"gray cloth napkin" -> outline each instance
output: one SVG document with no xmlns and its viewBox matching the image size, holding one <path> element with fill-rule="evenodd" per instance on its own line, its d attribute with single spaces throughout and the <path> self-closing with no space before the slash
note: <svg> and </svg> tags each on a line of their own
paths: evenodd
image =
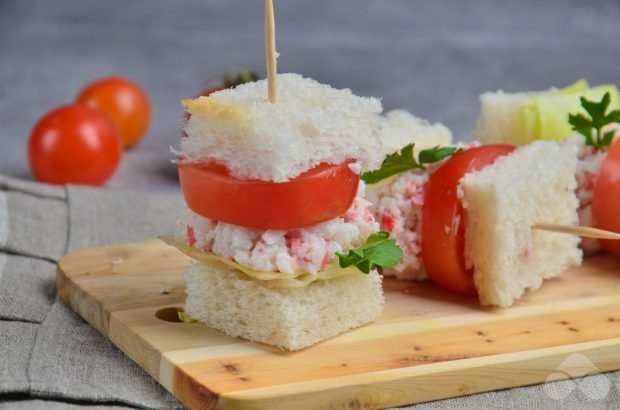
<svg viewBox="0 0 620 410">
<path fill-rule="evenodd" d="M 0 176 L 0 409 L 70 409 L 87 407 L 169 409 L 182 408 L 181 404 L 111 343 L 76 315 L 55 296 L 55 261 L 65 253 L 83 248 L 115 243 L 150 239 L 173 230 L 175 218 L 183 204 L 180 196 L 114 192 L 82 187 L 59 188 Z M 469 409 L 492 408 L 547 409 L 620 408 L 620 372 L 616 372 L 535 386 L 513 389 L 427 403 L 411 407 L 417 409 Z"/>
</svg>

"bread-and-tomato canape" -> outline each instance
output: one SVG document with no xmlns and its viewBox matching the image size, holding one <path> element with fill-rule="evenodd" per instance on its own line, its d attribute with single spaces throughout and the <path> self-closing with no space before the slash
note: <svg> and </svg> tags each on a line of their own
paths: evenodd
<svg viewBox="0 0 620 410">
<path fill-rule="evenodd" d="M 519 145 L 540 139 L 552 139 L 576 146 L 578 150 L 578 159 L 576 174 L 578 186 L 577 195 L 579 202 L 579 222 L 581 226 L 592 227 L 620 233 L 620 221 L 618 210 L 620 206 L 620 140 L 620 93 L 615 85 L 607 84 L 590 87 L 585 80 L 580 80 L 565 89 L 552 89 L 547 91 L 507 93 L 499 91 L 485 93 L 480 96 L 481 114 L 474 134 L 479 141 L 486 143 L 502 142 Z M 586 254 L 598 252 L 603 247 L 608 251 L 620 254 L 620 241 L 583 238 L 581 246 Z"/>
<path fill-rule="evenodd" d="M 366 173 L 361 177 L 369 184 L 391 177 L 391 182 L 378 188 L 375 214 L 383 230 L 390 232 L 404 252 L 402 262 L 394 267 L 384 269 L 382 273 L 404 279 L 423 279 L 428 277 L 443 287 L 456 292 L 478 296 L 482 305 L 510 306 L 528 289 L 537 289 L 545 279 L 557 276 L 570 267 L 579 265 L 582 259 L 578 237 L 531 229 L 534 224 L 542 222 L 565 225 L 577 224 L 577 207 L 575 171 L 577 162 L 576 147 L 548 141 L 540 141 L 520 148 L 503 144 L 480 145 L 474 144 L 460 148 L 453 147 L 421 151 L 416 159 L 411 145 L 387 157 L 380 170 Z"/>
<path fill-rule="evenodd" d="M 267 100 L 267 81 L 258 81 L 183 102 L 190 116 L 184 127 L 187 137 L 182 139 L 178 162 L 181 185 L 188 207 L 179 218 L 177 237 L 167 239 L 197 261 L 185 271 L 186 293 L 185 315 L 228 334 L 293 350 L 299 349 L 374 320 L 382 313 L 384 301 L 381 278 L 376 266 L 393 266 L 400 260 L 401 251 L 385 232 L 381 232 L 364 196 L 364 184 L 360 179 L 360 170 L 378 167 L 383 157 L 379 133 L 380 102 L 376 99 L 355 96 L 349 89 L 339 90 L 295 74 L 279 74 L 277 78 L 280 92 L 277 105 Z"/>
</svg>

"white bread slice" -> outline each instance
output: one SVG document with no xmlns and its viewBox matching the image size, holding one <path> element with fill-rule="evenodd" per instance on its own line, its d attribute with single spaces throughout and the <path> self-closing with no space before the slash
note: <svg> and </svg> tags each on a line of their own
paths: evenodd
<svg viewBox="0 0 620 410">
<path fill-rule="evenodd" d="M 432 124 L 425 120 L 415 116 L 405 110 L 398 109 L 390 111 L 382 118 L 381 131 L 381 139 L 383 143 L 385 155 L 398 151 L 410 143 L 414 143 L 417 152 L 423 149 L 431 148 L 437 146 L 444 146 L 452 144 L 452 135 L 449 129 L 441 123 L 436 123 Z"/>
<path fill-rule="evenodd" d="M 200 322 L 233 336 L 277 346 L 290 350 L 297 350 L 375 320 L 382 314 L 384 302 L 381 276 L 374 270 L 368 275 L 361 273 L 326 281 L 316 281 L 304 287 L 291 289 L 267 288 L 241 275 L 236 271 L 223 265 L 196 263 L 184 272 L 187 291 L 185 311 Z"/>
<path fill-rule="evenodd" d="M 273 104 L 267 100 L 267 80 L 244 84 L 235 88 L 214 93 L 207 97 L 182 101 L 191 115 L 184 128 L 188 136 L 181 141 L 181 154 L 192 161 L 217 161 L 226 165 L 234 176 L 243 179 L 255 179 L 278 182 L 284 182 L 321 163 L 337 164 L 347 159 L 358 159 L 365 170 L 378 167 L 383 159 L 383 153 L 379 136 L 379 114 L 382 110 L 380 101 L 375 98 L 358 97 L 348 89 L 339 90 L 296 74 L 278 74 L 279 103 Z"/>
<path fill-rule="evenodd" d="M 399 151 L 408 144 L 414 143 L 414 155 L 416 155 L 422 150 L 438 146 L 447 146 L 452 145 L 452 133 L 447 127 L 440 123 L 436 123 L 432 124 L 428 121 L 415 116 L 405 110 L 397 109 L 388 112 L 385 116 L 381 116 L 381 129 L 380 133 L 383 146 L 383 154 L 388 155 Z M 366 198 L 377 207 L 381 196 L 390 196 L 391 185 L 395 182 L 397 177 L 391 177 L 374 184 L 366 185 Z"/>
<path fill-rule="evenodd" d="M 488 92 L 484 93 L 480 96 L 481 110 L 481 114 L 475 129 L 471 132 L 476 139 L 484 144 L 497 143 L 508 143 L 518 145 L 523 145 L 529 142 L 525 139 L 527 135 L 522 122 L 519 117 L 521 109 L 531 103 L 529 92 L 511 93 L 506 93 L 501 90 L 494 92 Z"/>
<path fill-rule="evenodd" d="M 461 181 L 463 206 L 467 207 L 465 253 L 467 267 L 474 267 L 474 280 L 482 305 L 509 306 L 528 289 L 538 289 L 544 280 L 557 276 L 572 266 L 578 266 L 582 260 L 582 253 L 578 246 L 579 240 L 578 236 L 531 230 L 532 223 L 540 222 L 569 225 L 578 223 L 575 173 L 577 161 L 577 152 L 574 146 L 550 141 L 538 141 L 520 148 L 479 171 L 467 174 Z"/>
</svg>

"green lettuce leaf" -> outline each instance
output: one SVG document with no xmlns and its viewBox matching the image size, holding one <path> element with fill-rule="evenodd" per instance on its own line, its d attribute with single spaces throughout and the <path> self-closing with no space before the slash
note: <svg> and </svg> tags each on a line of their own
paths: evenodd
<svg viewBox="0 0 620 410">
<path fill-rule="evenodd" d="M 585 80 L 580 80 L 574 84 L 563 89 L 554 89 L 544 92 L 530 94 L 530 104 L 522 107 L 519 113 L 519 121 L 524 133 L 524 144 L 538 139 L 561 140 L 572 134 L 572 127 L 568 121 L 568 115 L 574 113 L 585 112 L 581 104 L 580 98 L 584 97 L 590 100 L 600 100 L 609 91 L 611 98 L 610 109 L 620 109 L 620 98 L 617 87 L 611 83 L 590 88 Z"/>
</svg>

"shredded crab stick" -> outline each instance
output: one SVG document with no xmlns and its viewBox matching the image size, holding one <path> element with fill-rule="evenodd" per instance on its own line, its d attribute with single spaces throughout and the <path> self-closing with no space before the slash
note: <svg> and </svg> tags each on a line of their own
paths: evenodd
<svg viewBox="0 0 620 410">
<path fill-rule="evenodd" d="M 360 182 L 358 192 L 348 210 L 341 216 L 309 228 L 282 230 L 270 229 L 264 230 L 248 228 L 208 219 L 187 208 L 179 218 L 176 237 L 185 241 L 188 245 L 206 252 L 211 252 L 230 259 L 250 268 L 265 271 L 275 271 L 290 273 L 300 270 L 316 273 L 324 269 L 326 265 L 336 257 L 336 252 L 345 252 L 361 245 L 369 235 L 378 230 L 379 226 L 369 209 L 370 203 L 363 198 L 364 184 Z"/>
</svg>

